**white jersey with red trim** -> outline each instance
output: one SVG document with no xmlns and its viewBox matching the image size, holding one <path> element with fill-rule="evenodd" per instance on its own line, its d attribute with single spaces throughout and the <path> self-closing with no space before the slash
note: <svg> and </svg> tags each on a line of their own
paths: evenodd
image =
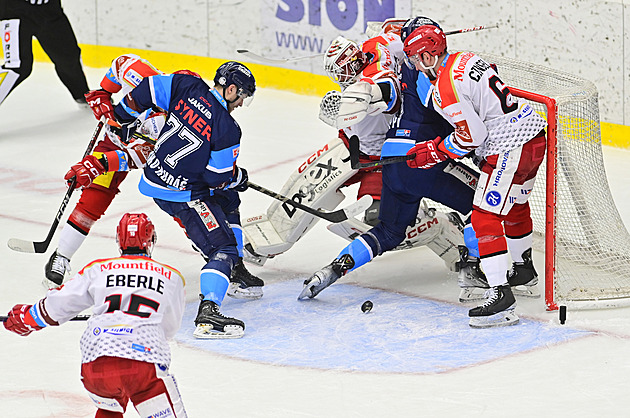
<svg viewBox="0 0 630 418">
<path fill-rule="evenodd" d="M 175 335 L 181 324 L 185 304 L 184 279 L 176 269 L 143 256 L 122 256 L 115 258 L 95 260 L 86 266 L 60 289 L 51 290 L 40 304 L 40 311 L 45 318 L 62 324 L 86 309 L 93 307 L 92 314 L 80 342 L 83 364 L 102 356 L 120 357 L 164 365 L 170 365 L 170 350 L 167 340 Z"/>
<path fill-rule="evenodd" d="M 534 111 L 533 107 L 523 99 L 515 98 L 490 65 L 474 53 L 462 52 L 447 55 L 439 69 L 432 95 L 432 99 L 435 109 L 454 126 L 455 131 L 443 140 L 446 149 L 453 154 L 463 156 L 473 150 L 480 157 L 498 154 L 517 148 L 539 134 L 547 125 L 545 120 Z"/>
<path fill-rule="evenodd" d="M 363 81 L 372 84 L 389 83 L 390 98 L 383 98 L 388 107 L 381 113 L 366 116 L 363 120 L 356 124 L 344 129 L 345 134 L 349 137 L 356 134 L 360 139 L 360 150 L 368 155 L 379 155 L 388 130 L 393 119 L 401 104 L 400 84 L 398 74 L 400 65 L 404 57 L 403 46 L 400 36 L 394 33 L 384 33 L 364 41 L 361 45 L 361 50 L 368 56 L 368 64 L 357 77 L 357 81 Z"/>
<path fill-rule="evenodd" d="M 151 76 L 164 73 L 156 68 L 148 61 L 134 54 L 123 54 L 116 58 L 112 63 L 111 67 L 103 78 L 100 84 L 103 89 L 111 93 L 119 93 L 126 95 L 141 82 L 144 77 Z"/>
<path fill-rule="evenodd" d="M 128 94 L 146 77 L 165 73 L 156 68 L 148 61 L 134 54 L 123 54 L 113 60 L 111 66 L 101 81 L 100 86 L 105 90 L 113 94 L 118 92 L 123 96 Z M 142 168 L 153 146 L 136 141 L 133 145 L 123 143 L 115 132 L 107 124 L 103 141 L 111 143 L 121 150 L 125 150 L 133 162 L 133 168 Z M 165 122 L 165 115 L 161 113 L 155 113 L 150 110 L 140 114 L 126 107 L 127 112 L 138 117 L 138 127 L 137 131 L 156 140 Z M 105 145 L 108 149 L 112 146 Z M 139 143 L 142 149 L 138 148 Z"/>
</svg>

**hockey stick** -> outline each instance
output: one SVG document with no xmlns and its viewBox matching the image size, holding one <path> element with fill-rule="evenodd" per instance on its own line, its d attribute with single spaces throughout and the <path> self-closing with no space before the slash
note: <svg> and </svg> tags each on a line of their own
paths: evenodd
<svg viewBox="0 0 630 418">
<path fill-rule="evenodd" d="M 372 204 L 372 198 L 368 195 L 364 196 L 352 204 L 345 208 L 330 212 L 324 212 L 310 207 L 297 202 L 288 197 L 282 195 L 267 189 L 263 187 L 248 181 L 247 183 L 248 187 L 267 195 L 317 217 L 321 218 L 333 223 L 337 223 L 342 222 L 359 214 L 366 210 Z"/>
<path fill-rule="evenodd" d="M 89 319 L 90 319 L 91 315 L 78 315 L 70 319 L 70 321 L 85 321 Z M 8 316 L 0 316 L 0 322 L 5 322 L 8 320 Z"/>
<path fill-rule="evenodd" d="M 262 62 L 270 64 L 281 64 L 289 62 L 294 62 L 309 59 L 322 57 L 325 54 L 323 53 L 312 55 L 297 57 L 281 59 L 277 59 L 269 58 L 263 56 L 252 52 L 247 49 L 237 49 L 236 52 L 244 55 L 249 58 Z M 451 35 L 495 28 L 499 28 L 498 24 L 493 24 L 495 25 L 485 26 L 482 25 L 469 28 L 460 29 L 451 31 L 445 32 L 445 35 Z"/>
<path fill-rule="evenodd" d="M 44 241 L 38 242 L 28 241 L 15 238 L 8 239 L 7 245 L 14 251 L 29 253 L 45 253 L 59 224 L 68 203 L 76 185 L 76 177 L 73 177 L 66 192 L 62 202 L 58 210 L 54 220 Z M 105 122 L 103 117 L 98 123 L 82 159 L 91 153 L 102 128 Z"/>
<path fill-rule="evenodd" d="M 280 64 L 308 59 L 316 58 L 321 57 L 324 55 L 323 53 L 319 54 L 299 57 L 282 59 L 277 59 L 267 58 L 261 55 L 252 52 L 246 49 L 237 49 L 237 53 L 243 54 L 247 57 L 263 62 L 271 64 Z"/>
<path fill-rule="evenodd" d="M 489 26 L 484 26 L 482 25 L 469 28 L 467 28 L 456 30 L 445 32 L 445 35 L 451 35 L 455 34 L 464 33 L 488 29 L 498 28 L 499 26 L 498 24 L 494 24 Z"/>
<path fill-rule="evenodd" d="M 407 161 L 415 158 L 416 154 L 414 153 L 409 155 L 388 157 L 383 158 L 377 161 L 370 162 L 364 163 L 360 163 L 359 158 L 359 139 L 355 134 L 348 139 L 349 147 L 351 168 L 355 169 L 368 168 L 386 165 L 396 163 Z"/>
</svg>

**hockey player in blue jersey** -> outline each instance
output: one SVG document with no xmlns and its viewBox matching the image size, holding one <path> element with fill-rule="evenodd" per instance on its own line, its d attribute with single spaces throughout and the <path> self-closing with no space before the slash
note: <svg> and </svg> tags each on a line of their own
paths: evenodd
<svg viewBox="0 0 630 418">
<path fill-rule="evenodd" d="M 375 257 L 394 248 L 404 240 L 407 227 L 415 222 L 421 199 L 428 198 L 452 208 L 465 215 L 471 211 L 475 185 L 479 174 L 460 162 L 446 161 L 426 170 L 411 169 L 405 162 L 383 166 L 383 182 L 378 225 L 358 237 L 342 250 L 334 261 L 315 273 L 304 282 L 304 287 L 297 299 L 313 298 L 348 272 L 354 270 L 370 261 Z M 403 97 L 401 111 L 381 150 L 381 158 L 404 155 L 418 142 L 431 140 L 438 136 L 445 137 L 453 131 L 453 127 L 439 115 L 426 100 L 429 92 L 430 82 L 424 75 L 402 64 L 401 88 Z M 458 264 L 459 268 L 465 270 L 469 276 L 476 280 L 473 286 L 488 287 L 482 272 L 472 264 L 467 263 L 467 253 Z M 401 31 L 402 42 L 414 29 L 431 21 L 427 18 L 417 17 L 406 22 Z"/>
<path fill-rule="evenodd" d="M 212 89 L 199 77 L 177 74 L 146 77 L 124 100 L 124 104 L 134 111 L 140 112 L 150 108 L 159 108 L 167 112 L 166 123 L 144 169 L 139 188 L 141 193 L 154 199 L 159 207 L 174 218 L 185 228 L 186 234 L 207 261 L 200 273 L 201 301 L 195 322 L 196 328 L 193 335 L 198 338 L 240 338 L 244 333 L 244 322 L 224 316 L 218 311 L 228 289 L 230 274 L 240 257 L 235 234 L 230 224 L 235 222 L 240 223 L 238 217 L 239 193 L 247 188 L 248 172 L 236 164 L 240 146 L 241 129 L 231 115 L 233 110 L 251 101 L 255 91 L 255 80 L 248 68 L 237 62 L 231 61 L 223 64 L 217 69 Z M 134 120 L 120 104 L 115 110 L 118 120 Z"/>
</svg>

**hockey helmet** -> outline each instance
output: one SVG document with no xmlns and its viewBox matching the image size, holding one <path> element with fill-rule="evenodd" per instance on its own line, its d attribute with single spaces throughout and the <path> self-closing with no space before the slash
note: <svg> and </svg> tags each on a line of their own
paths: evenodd
<svg viewBox="0 0 630 418">
<path fill-rule="evenodd" d="M 121 254 L 145 254 L 150 256 L 152 252 L 153 246 L 157 240 L 157 235 L 153 224 L 146 214 L 142 213 L 138 214 L 126 213 L 122 217 L 116 230 L 116 240 Z"/>
<path fill-rule="evenodd" d="M 238 88 L 237 93 L 239 97 L 243 98 L 246 105 L 250 104 L 256 89 L 256 85 L 254 77 L 251 71 L 244 65 L 235 61 L 229 61 L 222 64 L 217 70 L 214 79 L 214 83 L 223 87 L 226 88 L 233 84 Z"/>
<path fill-rule="evenodd" d="M 356 43 L 341 36 L 337 36 L 332 42 L 324 54 L 324 67 L 326 72 L 330 79 L 337 83 L 343 88 L 345 88 L 354 82 L 356 78 L 367 64 L 367 58 Z"/>
<path fill-rule="evenodd" d="M 441 29 L 438 23 L 431 19 L 423 16 L 419 16 L 414 18 L 408 19 L 403 25 L 401 31 L 401 41 L 404 43 L 407 38 L 413 31 L 421 26 L 427 25 L 431 25 L 436 26 Z"/>
<path fill-rule="evenodd" d="M 404 42 L 404 50 L 406 58 L 406 64 L 415 69 L 417 64 L 424 67 L 422 63 L 421 54 L 425 52 L 429 53 L 432 57 L 436 57 L 445 52 L 447 48 L 446 37 L 443 31 L 438 26 L 430 25 L 423 25 L 412 31 L 406 38 Z"/>
</svg>

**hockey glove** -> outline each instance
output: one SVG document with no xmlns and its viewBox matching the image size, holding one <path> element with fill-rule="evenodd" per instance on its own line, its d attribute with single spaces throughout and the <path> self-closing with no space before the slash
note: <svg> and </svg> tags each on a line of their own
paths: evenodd
<svg viewBox="0 0 630 418">
<path fill-rule="evenodd" d="M 22 336 L 28 336 L 31 332 L 43 329 L 44 328 L 37 324 L 30 312 L 31 305 L 18 304 L 14 306 L 8 314 L 8 318 L 4 323 L 4 327 L 8 330 Z"/>
<path fill-rule="evenodd" d="M 231 189 L 236 191 L 241 192 L 245 191 L 248 187 L 247 183 L 248 181 L 248 173 L 244 168 L 236 167 L 236 172 L 233 177 L 233 181 L 226 186 L 226 189 Z"/>
<path fill-rule="evenodd" d="M 439 148 L 439 144 L 443 141 L 441 137 L 438 137 L 433 140 L 418 143 L 406 153 L 409 156 L 415 153 L 415 158 L 407 160 L 407 165 L 412 168 L 420 168 L 425 169 L 430 168 L 439 163 L 445 161 L 449 158 L 448 154 L 443 151 Z"/>
<path fill-rule="evenodd" d="M 84 95 L 88 104 L 92 110 L 94 115 L 98 121 L 102 116 L 104 116 L 109 119 L 115 119 L 113 105 L 111 101 L 111 93 L 103 89 L 93 90 L 88 92 Z"/>
<path fill-rule="evenodd" d="M 383 100 L 382 93 L 378 85 L 363 81 L 359 81 L 346 88 L 342 93 L 338 114 L 336 119 L 337 129 L 343 129 L 358 123 L 369 115 L 374 115 L 383 111 L 387 108 L 387 104 Z"/>
<path fill-rule="evenodd" d="M 87 155 L 81 162 L 74 164 L 66 174 L 64 178 L 69 184 L 72 180 L 72 178 L 76 176 L 76 187 L 85 187 L 92 183 L 95 178 L 104 173 L 106 169 L 101 161 L 92 155 Z"/>
</svg>

